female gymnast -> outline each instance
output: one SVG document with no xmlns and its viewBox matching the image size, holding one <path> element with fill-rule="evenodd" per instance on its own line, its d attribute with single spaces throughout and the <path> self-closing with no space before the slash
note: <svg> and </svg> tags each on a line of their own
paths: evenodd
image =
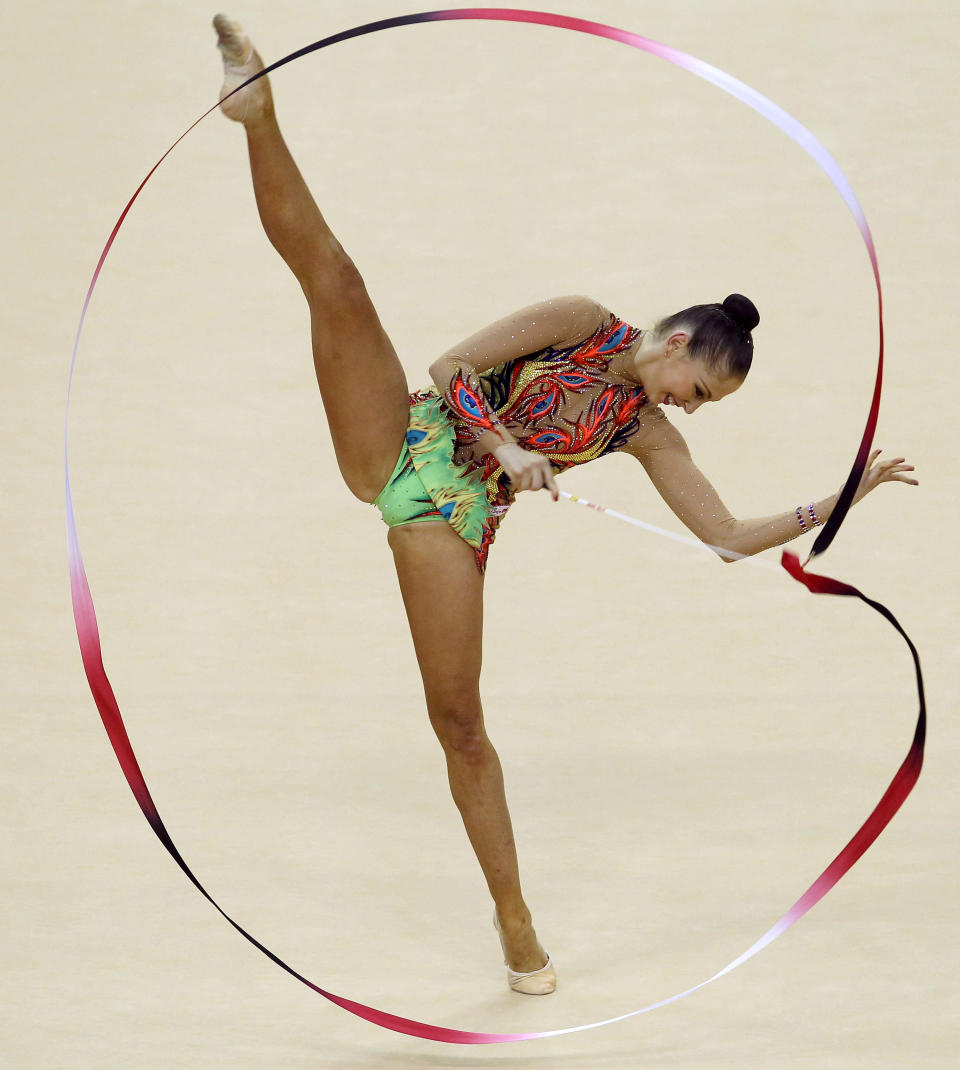
<svg viewBox="0 0 960 1070">
<path fill-rule="evenodd" d="M 617 450 L 638 458 L 657 490 L 686 527 L 727 561 L 781 544 L 826 521 L 840 493 L 768 518 L 735 520 L 695 465 L 681 435 L 660 406 L 674 406 L 692 415 L 702 404 L 719 401 L 740 387 L 751 365 L 757 310 L 747 298 L 733 294 L 720 304 L 692 306 L 645 330 L 635 329 L 589 298 L 569 296 L 530 306 L 480 331 L 438 358 L 429 369 L 436 388 L 409 394 L 405 374 L 356 268 L 323 219 L 280 133 L 267 77 L 222 104 L 223 113 L 245 126 L 256 203 L 266 235 L 299 281 L 309 305 L 315 370 L 340 470 L 350 491 L 382 512 L 423 681 L 428 715 L 445 754 L 451 790 L 490 891 L 511 989 L 528 994 L 547 994 L 557 987 L 554 966 L 538 941 L 521 889 L 517 857 L 499 759 L 485 731 L 480 695 L 483 571 L 496 528 L 518 491 L 547 489 L 556 501 L 558 471 Z M 214 20 L 225 73 L 221 99 L 264 66 L 241 27 L 220 14 Z M 917 484 L 903 458 L 881 462 L 875 449 L 856 493 L 856 501 L 885 480 Z"/>
</svg>

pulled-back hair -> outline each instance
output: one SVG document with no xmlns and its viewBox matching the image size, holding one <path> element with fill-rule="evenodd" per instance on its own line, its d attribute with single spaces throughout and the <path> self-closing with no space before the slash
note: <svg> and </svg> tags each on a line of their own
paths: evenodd
<svg viewBox="0 0 960 1070">
<path fill-rule="evenodd" d="M 653 328 L 653 333 L 658 339 L 684 328 L 691 333 L 687 351 L 691 359 L 699 359 L 714 373 L 743 379 L 751 367 L 753 351 L 751 332 L 759 322 L 759 313 L 752 301 L 740 294 L 732 294 L 719 303 L 692 306 L 659 321 Z"/>
</svg>

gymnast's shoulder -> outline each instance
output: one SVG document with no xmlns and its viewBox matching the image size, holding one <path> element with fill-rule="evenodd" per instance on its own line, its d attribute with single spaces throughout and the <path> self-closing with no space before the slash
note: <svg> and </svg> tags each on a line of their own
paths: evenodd
<svg viewBox="0 0 960 1070">
<path fill-rule="evenodd" d="M 639 425 L 623 445 L 621 451 L 643 461 L 655 453 L 663 451 L 673 451 L 688 452 L 685 439 L 681 433 L 669 419 L 660 406 L 647 404 L 638 411 L 636 417 Z"/>
</svg>

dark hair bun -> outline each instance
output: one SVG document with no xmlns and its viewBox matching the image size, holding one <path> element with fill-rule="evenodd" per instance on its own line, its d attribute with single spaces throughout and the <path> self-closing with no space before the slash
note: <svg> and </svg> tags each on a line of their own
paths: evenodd
<svg viewBox="0 0 960 1070">
<path fill-rule="evenodd" d="M 751 300 L 740 294 L 731 294 L 724 299 L 721 306 L 725 312 L 747 332 L 751 332 L 758 324 L 760 319 L 759 312 Z"/>
</svg>

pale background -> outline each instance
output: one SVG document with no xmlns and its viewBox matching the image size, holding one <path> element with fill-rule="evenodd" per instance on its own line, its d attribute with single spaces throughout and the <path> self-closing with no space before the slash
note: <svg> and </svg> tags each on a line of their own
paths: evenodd
<svg viewBox="0 0 960 1070">
<path fill-rule="evenodd" d="M 529 1031 L 572 1025 L 632 1010 L 703 980 L 750 945 L 816 877 L 874 805 L 905 754 L 917 712 L 911 664 L 902 640 L 860 602 L 811 597 L 783 574 L 733 567 L 570 504 L 522 498 L 496 540 L 488 573 L 485 696 L 489 728 L 505 765 L 527 895 L 561 981 L 549 1000 L 507 992 L 485 889 L 458 819 L 426 716 L 381 520 L 341 486 L 313 378 L 303 298 L 258 229 L 240 130 L 213 115 L 167 161 L 136 206 L 109 259 L 86 326 L 75 380 L 71 451 L 79 529 L 112 681 L 148 782 L 171 833 L 199 877 L 240 922 L 323 987 L 406 1016 L 470 1030 Z M 209 7 L 192 1 L 40 3 L 4 3 L 2 453 L 4 860 L 2 1063 L 13 1068 L 289 1068 L 954 1067 L 957 1044 L 956 450 L 957 8 L 956 3 L 565 0 L 545 6 L 640 32 L 729 70 L 807 123 L 847 171 L 874 230 L 886 289 L 889 364 L 877 443 L 917 464 L 921 488 L 884 487 L 855 510 L 820 567 L 889 604 L 919 645 L 926 672 L 932 731 L 920 785 L 873 849 L 823 903 L 758 959 L 680 1004 L 599 1031 L 516 1046 L 452 1048 L 383 1032 L 329 1005 L 258 955 L 200 898 L 153 837 L 121 776 L 84 680 L 70 610 L 63 519 L 62 422 L 72 333 L 96 258 L 125 201 L 164 149 L 213 99 L 220 81 Z M 286 135 L 325 213 L 364 274 L 415 387 L 442 349 L 501 314 L 545 296 L 585 291 L 640 327 L 683 305 L 745 291 L 761 308 L 755 368 L 741 393 L 680 423 L 699 462 L 737 516 L 763 516 L 832 492 L 848 470 L 866 416 L 877 349 L 869 264 L 848 211 L 813 162 L 753 112 L 685 72 L 622 45 L 537 26 L 461 23 L 402 28 L 338 46 L 279 72 L 274 87 Z M 418 9 L 392 0 L 248 0 L 234 9 L 269 60 L 348 26 Z M 567 474 L 565 489 L 677 530 L 637 464 L 622 456 Z"/>
</svg>

